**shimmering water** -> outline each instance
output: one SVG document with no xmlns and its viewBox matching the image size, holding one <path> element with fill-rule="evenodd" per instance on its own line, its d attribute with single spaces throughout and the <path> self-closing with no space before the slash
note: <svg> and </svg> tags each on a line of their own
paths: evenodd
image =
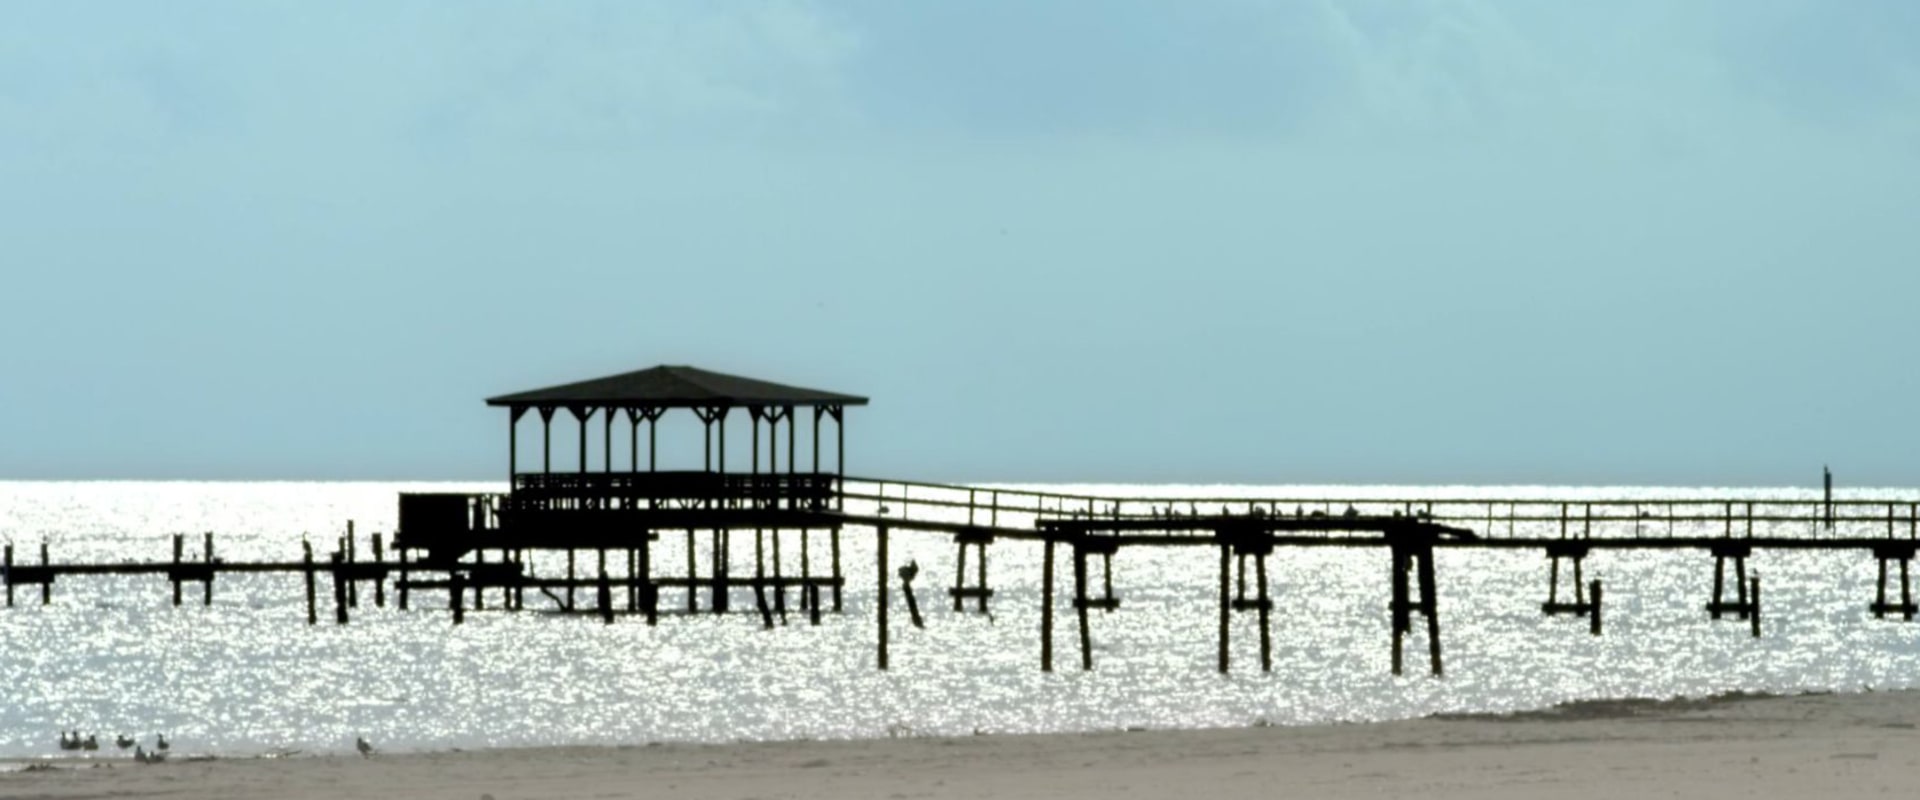
<svg viewBox="0 0 1920 800">
<path fill-rule="evenodd" d="M 56 730 L 173 735 L 177 750 L 231 754 L 347 750 L 357 733 L 390 750 L 659 741 L 874 737 L 905 732 L 928 734 L 1281 724 L 1412 717 L 1437 711 L 1518 710 L 1575 698 L 1910 686 L 1920 674 L 1920 626 L 1874 621 L 1868 613 L 1876 566 L 1866 554 L 1756 554 L 1755 569 L 1766 578 L 1766 637 L 1753 641 L 1742 622 L 1706 620 L 1711 561 L 1704 553 L 1595 554 L 1586 566 L 1607 584 L 1607 636 L 1590 638 L 1584 619 L 1542 617 L 1546 569 L 1540 554 L 1443 551 L 1437 558 L 1447 678 L 1388 676 L 1387 557 L 1375 550 L 1280 550 L 1270 565 L 1276 596 L 1274 673 L 1260 674 L 1253 614 L 1235 615 L 1235 673 L 1214 673 L 1217 553 L 1210 549 L 1129 549 L 1114 561 L 1119 611 L 1094 616 L 1097 672 L 1079 673 L 1068 615 L 1060 616 L 1056 674 L 1038 671 L 1039 545 L 1003 542 L 992 547 L 993 618 L 949 612 L 944 602 L 955 553 L 945 536 L 895 534 L 894 563 L 917 559 L 928 626 L 915 631 L 896 601 L 891 673 L 874 671 L 875 599 L 870 531 L 848 529 L 846 614 L 763 632 L 754 615 L 667 617 L 654 629 L 631 617 L 607 627 L 594 618 L 478 612 L 452 627 L 440 593 L 421 593 L 412 612 L 374 608 L 366 595 L 350 626 L 305 626 L 303 585 L 297 576 L 223 576 L 210 609 L 190 587 L 187 606 L 173 608 L 168 583 L 156 576 L 63 579 L 46 608 L 28 587 L 0 620 L 0 757 L 55 754 Z M 46 539 L 59 561 L 168 558 L 170 533 L 216 530 L 222 558 L 296 560 L 303 531 L 323 553 L 350 518 L 365 532 L 391 530 L 398 491 L 493 491 L 493 485 L 290 483 L 0 483 L 0 532 L 31 560 Z M 1118 495 L 1477 497 L 1811 496 L 1783 490 L 1079 486 L 1050 488 Z M 684 565 L 683 538 L 664 536 L 655 563 Z M 735 536 L 737 565 L 751 558 L 751 537 Z M 664 590 L 663 607 L 680 607 L 685 593 Z M 548 605 L 529 592 L 528 609 Z M 752 609 L 744 591 L 734 608 Z"/>
</svg>

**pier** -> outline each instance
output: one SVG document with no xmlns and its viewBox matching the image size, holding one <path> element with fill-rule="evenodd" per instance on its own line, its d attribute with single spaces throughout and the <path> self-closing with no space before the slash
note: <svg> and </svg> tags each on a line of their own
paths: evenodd
<svg viewBox="0 0 1920 800">
<path fill-rule="evenodd" d="M 1297 547 L 1364 550 L 1382 566 L 1383 616 L 1392 672 L 1404 673 L 1409 647 L 1424 645 L 1428 673 L 1444 675 L 1441 616 L 1444 581 L 1432 558 L 1439 549 L 1502 549 L 1540 553 L 1543 615 L 1584 618 L 1593 636 L 1604 634 L 1605 586 L 1586 576 L 1586 559 L 1598 553 L 1643 550 L 1692 551 L 1702 555 L 1703 618 L 1741 622 L 1755 638 L 1762 635 L 1761 581 L 1747 563 L 1762 551 L 1850 551 L 1878 563 L 1875 597 L 1862 599 L 1863 617 L 1914 619 L 1910 565 L 1920 547 L 1920 496 L 1899 500 L 1834 499 L 1830 482 L 1819 499 L 1736 497 L 1573 499 L 1532 498 L 1114 497 L 857 477 L 846 474 L 845 419 L 868 399 L 683 367 L 661 367 L 491 398 L 508 416 L 508 491 L 478 494 L 408 493 L 399 496 L 397 529 L 361 537 L 350 524 L 323 555 L 308 539 L 284 561 L 235 562 L 217 555 L 215 533 L 175 534 L 155 559 L 94 563 L 56 562 L 47 543 L 7 543 L 0 557 L 9 609 L 22 588 L 51 604 L 57 582 L 94 575 L 149 575 L 162 579 L 176 607 L 196 588 L 202 605 L 211 605 L 222 574 L 279 573 L 299 578 L 308 624 L 349 624 L 363 596 L 408 611 L 425 591 L 456 625 L 472 612 L 525 610 L 530 589 L 538 610 L 658 623 L 676 614 L 744 614 L 771 630 L 802 614 L 810 626 L 844 613 L 843 593 L 855 576 L 873 575 L 875 667 L 890 668 L 894 593 L 907 604 L 910 624 L 926 624 L 913 584 L 919 566 L 892 560 L 889 541 L 896 535 L 945 538 L 955 550 L 954 572 L 944 595 L 952 613 L 987 613 L 993 603 L 1021 602 L 992 588 L 991 549 L 1000 542 L 1033 542 L 1043 548 L 1037 666 L 1055 670 L 1058 615 L 1065 612 L 1079 669 L 1094 670 L 1095 613 L 1125 613 L 1111 564 L 1126 548 L 1187 548 L 1217 562 L 1217 671 L 1232 669 L 1234 614 L 1257 619 L 1259 666 L 1272 670 L 1272 620 L 1277 608 L 1267 563 Z M 704 441 L 669 443 L 699 457 L 700 469 L 660 469 L 659 421 L 668 413 L 692 414 Z M 555 421 L 577 427 L 577 452 L 561 456 L 574 468 L 555 470 Z M 873 537 L 872 566 L 842 563 L 845 536 Z M 746 421 L 750 458 L 728 466 L 729 422 Z M 663 536 L 685 544 L 685 560 L 674 564 L 654 556 Z M 751 564 L 734 563 L 734 536 L 753 537 Z M 521 428 L 538 426 L 539 450 L 522 454 Z"/>
</svg>

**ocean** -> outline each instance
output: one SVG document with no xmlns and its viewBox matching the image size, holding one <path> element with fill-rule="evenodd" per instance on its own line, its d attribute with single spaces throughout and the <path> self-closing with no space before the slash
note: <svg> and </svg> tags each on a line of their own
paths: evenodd
<svg viewBox="0 0 1920 800">
<path fill-rule="evenodd" d="M 1539 552 L 1441 551 L 1436 557 L 1446 677 L 1426 676 L 1422 633 L 1411 639 L 1408 676 L 1389 675 L 1388 561 L 1384 550 L 1278 549 L 1269 566 L 1275 601 L 1273 672 L 1260 673 L 1254 614 L 1234 615 L 1234 672 L 1215 673 L 1218 554 L 1210 548 L 1123 549 L 1113 564 L 1118 611 L 1093 614 L 1096 671 L 1081 673 L 1063 591 L 1054 674 L 1039 670 L 1040 545 L 1005 541 L 991 547 L 992 615 L 951 612 L 946 596 L 956 553 L 947 535 L 895 532 L 891 562 L 918 561 L 925 629 L 912 628 L 897 594 L 892 609 L 892 670 L 876 671 L 873 539 L 868 529 L 847 529 L 845 613 L 764 630 L 744 589 L 729 616 L 665 614 L 656 628 L 634 615 L 605 626 L 594 616 L 539 613 L 553 604 L 529 590 L 526 612 L 475 611 L 453 627 L 441 592 L 418 592 L 413 610 L 375 609 L 366 591 L 350 625 L 305 625 L 304 586 L 297 575 L 221 576 L 210 608 L 191 584 L 181 608 L 160 576 L 62 578 L 43 607 L 36 587 L 20 587 L 15 607 L 0 610 L 0 758 L 56 756 L 59 731 L 171 737 L 175 752 L 241 756 L 293 752 L 350 752 L 358 735 L 389 751 L 558 745 L 609 745 L 1299 724 L 1408 718 L 1440 712 L 1508 712 L 1579 699 L 1910 687 L 1920 675 L 1920 626 L 1871 617 L 1876 562 L 1866 553 L 1756 553 L 1751 570 L 1765 578 L 1764 638 L 1752 639 L 1743 621 L 1708 621 L 1712 558 L 1700 552 L 1594 554 L 1585 569 L 1606 584 L 1606 635 L 1593 638 L 1583 618 L 1543 616 L 1548 564 Z M 392 531 L 399 491 L 499 491 L 498 484 L 378 483 L 0 482 L 0 534 L 31 564 L 46 540 L 57 562 L 170 558 L 170 534 L 186 532 L 191 553 L 208 530 L 225 560 L 298 560 L 303 534 L 324 554 L 352 519 L 361 534 Z M 1323 497 L 1815 497 L 1812 490 L 1526 487 L 1054 486 L 1033 488 L 1120 496 Z M 684 569 L 684 538 L 667 534 L 656 547 L 655 564 Z M 751 564 L 752 536 L 734 536 L 734 564 Z M 1850 499 L 1910 498 L 1894 491 L 1851 490 Z M 682 608 L 684 590 L 664 589 L 662 608 Z"/>
</svg>

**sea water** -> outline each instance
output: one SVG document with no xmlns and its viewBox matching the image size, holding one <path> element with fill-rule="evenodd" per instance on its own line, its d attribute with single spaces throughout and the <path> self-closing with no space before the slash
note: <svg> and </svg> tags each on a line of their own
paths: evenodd
<svg viewBox="0 0 1920 800">
<path fill-rule="evenodd" d="M 1054 673 L 1040 671 L 1040 545 L 1006 540 L 990 547 L 991 615 L 951 612 L 947 595 L 956 556 L 949 536 L 895 531 L 889 567 L 916 560 L 924 629 L 912 628 L 893 582 L 891 671 L 875 670 L 876 570 L 872 529 L 849 527 L 844 535 L 845 610 L 811 627 L 791 596 L 789 623 L 763 631 L 748 590 L 737 590 L 730 616 L 665 614 L 656 628 L 631 615 L 605 626 L 596 616 L 541 613 L 555 604 L 529 590 L 525 612 L 474 611 L 454 627 L 442 592 L 416 592 L 411 611 L 375 607 L 367 586 L 348 626 L 332 624 L 330 584 L 321 583 L 321 625 L 306 625 L 304 585 L 299 575 L 221 575 L 209 608 L 191 583 L 179 608 L 161 575 L 61 578 L 43 607 L 37 586 L 16 587 L 15 607 L 0 610 L 0 758 L 58 754 L 58 731 L 80 729 L 100 736 L 169 734 L 178 752 L 230 755 L 349 751 L 358 735 L 389 751 L 580 744 L 807 739 L 1295 724 L 1410 718 L 1437 712 L 1512 711 L 1585 698 L 1908 687 L 1920 676 L 1920 626 L 1870 616 L 1877 563 L 1866 552 L 1755 553 L 1749 570 L 1764 576 L 1764 638 L 1752 639 L 1742 620 L 1708 621 L 1712 558 L 1703 552 L 1595 552 L 1585 575 L 1605 581 L 1605 636 L 1590 637 L 1585 618 L 1542 616 L 1548 566 L 1541 552 L 1441 550 L 1436 557 L 1446 677 L 1427 676 L 1423 632 L 1409 640 L 1407 677 L 1389 675 L 1388 557 L 1383 549 L 1279 549 L 1268 563 L 1273 594 L 1273 672 L 1260 672 L 1256 614 L 1233 615 L 1233 672 L 1216 673 L 1218 552 L 1211 548 L 1127 548 L 1112 563 L 1118 610 L 1091 615 L 1095 671 L 1079 671 L 1075 622 L 1065 602 L 1072 570 L 1061 558 Z M 227 560 L 297 561 L 306 535 L 323 558 L 352 519 L 361 535 L 393 529 L 399 491 L 498 491 L 487 483 L 0 483 L 0 531 L 22 563 L 35 563 L 44 540 L 58 562 L 170 559 L 172 533 L 187 533 L 190 559 L 204 531 L 216 531 L 216 555 Z M 1306 497 L 1813 498 L 1804 490 L 1508 487 L 1062 486 L 1038 488 L 1114 496 Z M 655 546 L 656 573 L 684 572 L 685 538 L 669 533 Z M 733 536 L 734 575 L 751 571 L 752 535 Z M 685 590 L 662 589 L 663 609 L 684 609 Z M 787 534 L 787 572 L 796 572 L 798 537 Z M 825 536 L 814 536 L 813 565 L 824 571 Z M 1892 499 L 1898 492 L 1851 491 L 1848 498 Z M 549 556 L 534 567 L 549 576 L 563 569 Z M 705 535 L 698 546 L 702 575 L 709 565 Z"/>
</svg>

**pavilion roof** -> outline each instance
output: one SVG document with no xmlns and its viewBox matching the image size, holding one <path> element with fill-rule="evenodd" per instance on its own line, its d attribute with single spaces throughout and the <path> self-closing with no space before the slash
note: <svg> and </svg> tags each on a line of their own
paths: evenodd
<svg viewBox="0 0 1920 800">
<path fill-rule="evenodd" d="M 868 398 L 783 384 L 709 371 L 690 366 L 663 365 L 631 372 L 493 397 L 485 401 L 490 406 L 522 407 L 555 406 L 676 407 L 737 406 L 847 406 L 868 404 Z"/>
</svg>

